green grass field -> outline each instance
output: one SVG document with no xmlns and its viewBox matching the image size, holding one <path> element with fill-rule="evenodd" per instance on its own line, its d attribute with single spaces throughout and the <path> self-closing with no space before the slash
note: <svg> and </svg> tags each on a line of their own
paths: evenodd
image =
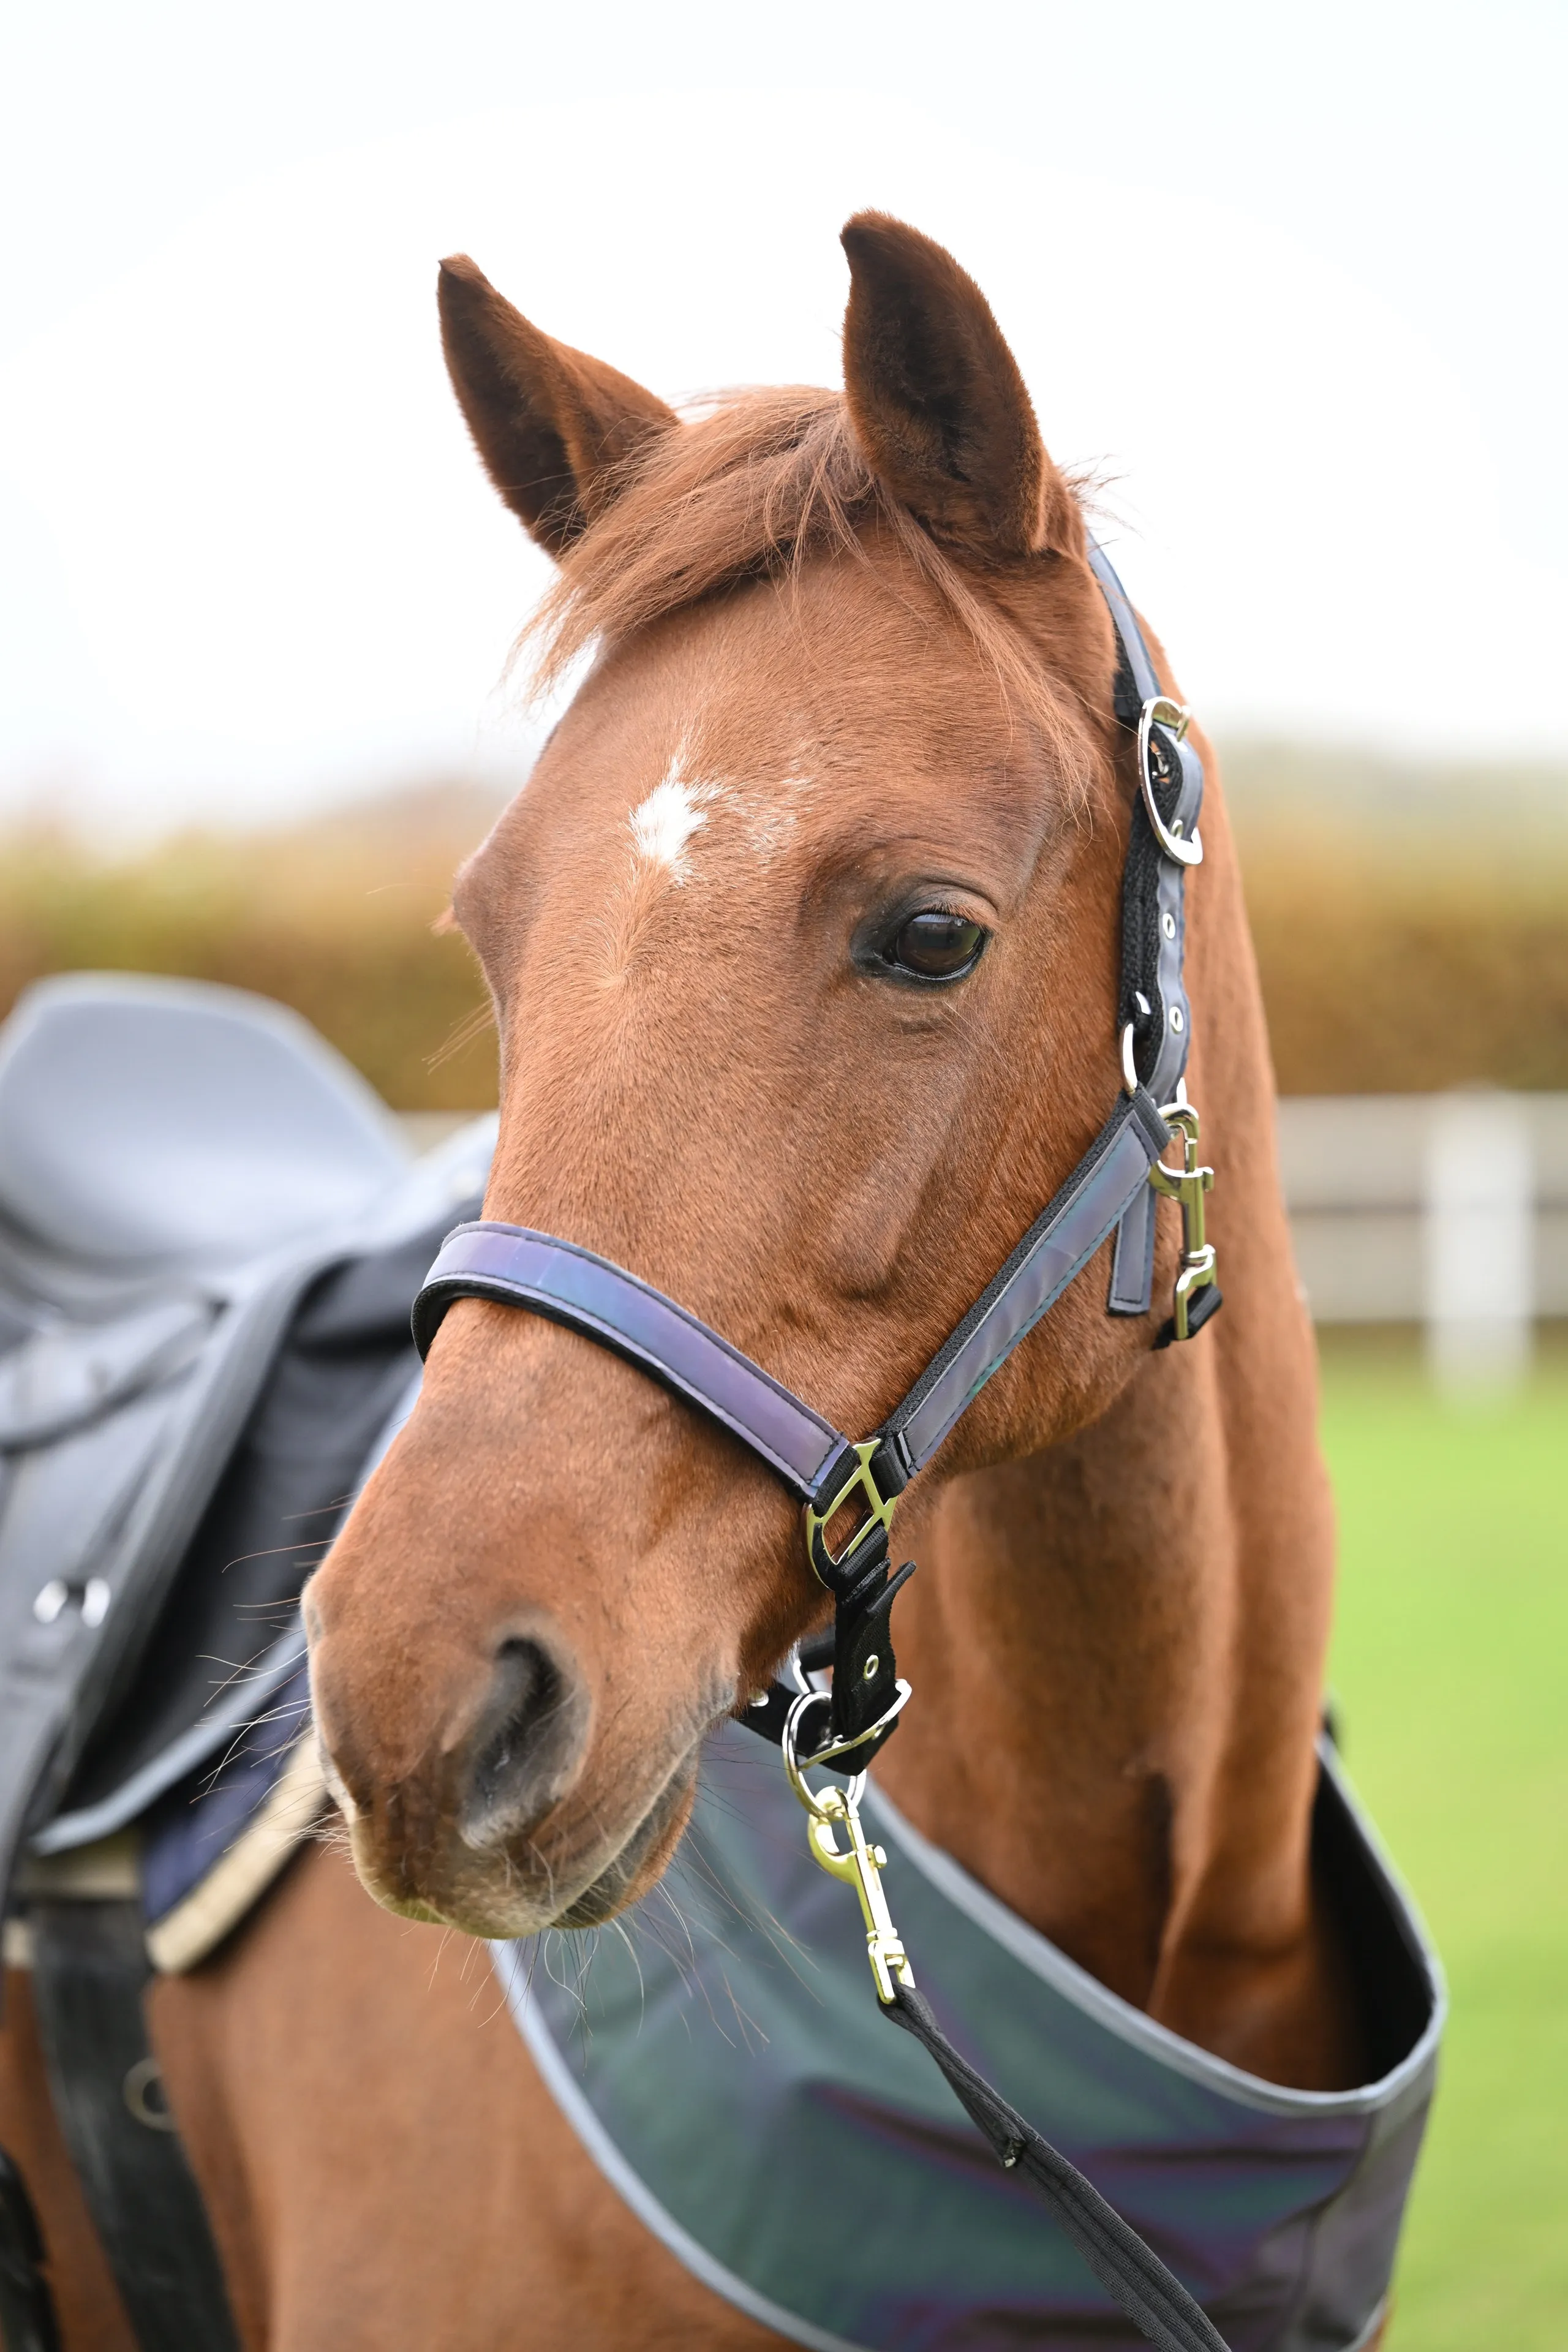
<svg viewBox="0 0 1568 2352">
<path fill-rule="evenodd" d="M 1553 1351 L 1519 1397 L 1500 1406 L 1457 1408 L 1436 1397 L 1409 1350 L 1330 1343 L 1324 1367 L 1324 1434 L 1340 1507 L 1342 1577 L 1331 1678 L 1342 1713 L 1346 1761 L 1432 1928 L 1448 1972 L 1452 2013 L 1435 2117 L 1415 2192 L 1397 2286 L 1392 2352 L 1561 2352 L 1568 2343 L 1568 1360 Z"/>
</svg>

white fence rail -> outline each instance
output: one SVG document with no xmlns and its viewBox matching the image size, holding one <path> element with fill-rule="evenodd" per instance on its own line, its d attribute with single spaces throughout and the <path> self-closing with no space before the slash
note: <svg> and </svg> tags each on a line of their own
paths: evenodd
<svg viewBox="0 0 1568 2352">
<path fill-rule="evenodd" d="M 1489 1304 L 1510 1317 L 1568 1317 L 1568 1094 L 1502 1094 L 1480 1089 L 1437 1096 L 1289 1097 L 1279 1103 L 1280 1160 L 1300 1268 L 1317 1319 L 1323 1321 L 1430 1320 L 1451 1303 L 1469 1316 Z"/>
<path fill-rule="evenodd" d="M 1289 1098 L 1279 1104 L 1281 1164 L 1299 1267 L 1314 1317 L 1320 1324 L 1418 1322 L 1425 1326 L 1428 1360 L 1437 1380 L 1455 1389 L 1506 1386 L 1524 1370 L 1537 1319 L 1568 1316 L 1568 1094 L 1511 1094 L 1479 1089 L 1436 1096 Z"/>
</svg>

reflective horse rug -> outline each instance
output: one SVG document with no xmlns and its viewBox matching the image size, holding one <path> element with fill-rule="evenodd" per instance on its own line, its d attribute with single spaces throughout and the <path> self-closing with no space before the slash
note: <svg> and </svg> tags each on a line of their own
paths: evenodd
<svg viewBox="0 0 1568 2352">
<path fill-rule="evenodd" d="M 696 2275 L 787 2337 L 826 2352 L 1013 2352 L 1024 2343 L 1131 2352 L 1141 2340 L 1026 2189 L 1006 2179 L 921 2049 L 879 2020 L 856 1906 L 807 1857 L 800 1812 L 773 1756 L 737 1725 L 710 1743 L 694 1820 L 664 1884 L 580 1958 L 580 1939 L 556 1937 L 496 1947 L 512 2011 L 553 2094 L 605 2175 Z M 871 1786 L 865 1808 L 890 1857 L 885 1885 L 920 1985 L 961 2052 L 1077 2163 L 1196 2294 L 1237 2352 L 1317 2352 L 1364 2343 L 1383 2315 L 1403 2210 L 1434 2084 L 1444 1999 L 1436 1960 L 1325 1743 L 1314 1825 L 1317 1867 L 1338 1908 L 1362 2000 L 1375 2079 L 1340 2095 L 1290 2091 L 1247 2075 L 1167 2031 L 1107 1990 L 922 1838 Z"/>
</svg>

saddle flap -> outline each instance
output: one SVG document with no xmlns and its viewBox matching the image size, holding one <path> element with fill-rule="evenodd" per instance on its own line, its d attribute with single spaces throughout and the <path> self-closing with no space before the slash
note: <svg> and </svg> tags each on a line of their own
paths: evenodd
<svg viewBox="0 0 1568 2352">
<path fill-rule="evenodd" d="M 173 1384 L 163 1391 L 143 1395 L 97 1423 L 13 1459 L 0 1524 L 0 1622 L 6 1626 L 6 1665 L 14 1655 L 11 1620 L 27 1625 L 43 1588 L 58 1583 L 73 1591 L 91 1577 L 107 1577 L 112 1590 L 115 1542 L 139 1492 L 146 1486 L 163 1454 L 184 1396 Z"/>
<path fill-rule="evenodd" d="M 199 1352 L 214 1318 L 215 1308 L 204 1299 L 178 1296 L 93 1327 L 56 1323 L 37 1330 L 0 1359 L 0 1452 L 45 1445 L 92 1423 L 146 1389 L 183 1370 Z"/>
</svg>

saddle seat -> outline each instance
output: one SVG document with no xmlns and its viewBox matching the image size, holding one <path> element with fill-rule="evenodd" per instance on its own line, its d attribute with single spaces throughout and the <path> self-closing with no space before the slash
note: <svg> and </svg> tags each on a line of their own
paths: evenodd
<svg viewBox="0 0 1568 2352">
<path fill-rule="evenodd" d="M 237 990 L 185 981 L 91 972 L 47 980 L 26 992 L 0 1036 L 0 1218 L 23 1247 L 95 1267 L 166 1275 L 177 1266 L 243 1261 L 353 1214 L 405 1173 L 410 1157 L 394 1121 L 370 1087 L 294 1013 Z"/>
</svg>

